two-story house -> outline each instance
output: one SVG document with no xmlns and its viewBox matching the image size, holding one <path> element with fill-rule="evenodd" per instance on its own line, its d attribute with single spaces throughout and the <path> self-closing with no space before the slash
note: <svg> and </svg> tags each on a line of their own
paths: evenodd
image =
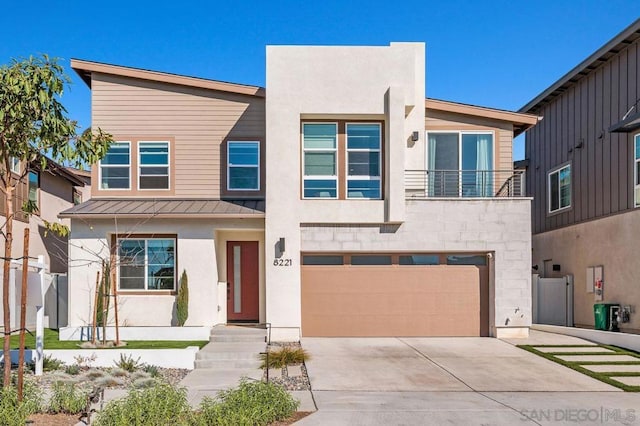
<svg viewBox="0 0 640 426">
<path fill-rule="evenodd" d="M 574 321 L 577 326 L 594 327 L 593 302 L 612 302 L 627 306 L 640 306 L 640 272 L 636 265 L 636 248 L 640 249 L 640 244 L 635 234 L 640 225 L 640 130 L 640 18 L 525 105 L 520 111 L 544 116 L 540 124 L 526 132 L 527 194 L 534 197 L 532 217 L 533 239 L 533 265 L 536 272 L 545 277 L 556 277 L 571 274 L 574 278 Z M 619 324 L 622 330 L 640 332 L 640 315 L 631 313 L 630 322 Z M 603 291 L 601 295 L 593 286 L 602 277 Z M 603 276 L 594 277 L 593 267 L 602 266 Z"/>
<path fill-rule="evenodd" d="M 395 43 L 381 47 L 267 46 L 266 89 L 84 61 L 72 61 L 72 66 L 92 88 L 92 123 L 117 138 L 106 157 L 93 167 L 93 199 L 62 214 L 72 219 L 72 259 L 86 259 L 86 252 L 97 254 L 89 268 L 70 268 L 70 336 L 91 320 L 91 302 L 100 259 L 113 255 L 117 263 L 120 323 L 130 326 L 173 326 L 178 275 L 185 269 L 189 277 L 190 300 L 188 325 L 204 327 L 233 322 L 269 323 L 273 340 L 296 340 L 302 336 L 526 336 L 531 321 L 530 264 L 530 199 L 522 197 L 521 176 L 512 170 L 512 138 L 536 123 L 536 116 L 425 98 L 425 52 L 423 43 Z"/>
</svg>

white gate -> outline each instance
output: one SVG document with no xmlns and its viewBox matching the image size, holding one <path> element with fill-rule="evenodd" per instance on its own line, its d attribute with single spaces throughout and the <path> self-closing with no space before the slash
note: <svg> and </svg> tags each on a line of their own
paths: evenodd
<svg viewBox="0 0 640 426">
<path fill-rule="evenodd" d="M 573 326 L 573 276 L 569 275 L 561 278 L 542 278 L 537 275 L 532 276 L 533 323 L 566 326 Z"/>
</svg>

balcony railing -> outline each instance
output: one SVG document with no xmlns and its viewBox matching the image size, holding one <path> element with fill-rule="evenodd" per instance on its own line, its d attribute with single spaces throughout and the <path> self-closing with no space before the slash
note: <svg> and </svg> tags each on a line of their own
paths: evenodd
<svg viewBox="0 0 640 426">
<path fill-rule="evenodd" d="M 524 177 L 523 171 L 505 170 L 405 170 L 405 190 L 407 199 L 438 198 L 485 198 L 508 197 L 520 197 L 525 196 Z"/>
</svg>

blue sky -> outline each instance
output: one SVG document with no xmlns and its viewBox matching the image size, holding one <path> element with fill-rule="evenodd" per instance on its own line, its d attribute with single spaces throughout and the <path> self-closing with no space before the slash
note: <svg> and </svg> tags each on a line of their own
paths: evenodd
<svg viewBox="0 0 640 426">
<path fill-rule="evenodd" d="M 90 125 L 90 92 L 68 66 L 71 57 L 248 84 L 263 85 L 265 78 L 265 45 L 270 44 L 292 44 L 385 45 L 392 41 L 424 41 L 427 45 L 426 96 L 505 109 L 518 109 L 640 16 L 640 0 L 472 1 L 282 1 L 193 1 L 169 2 L 141 0 L 93 2 L 71 0 L 63 2 L 34 0 L 7 2 L 0 17 L 0 63 L 7 63 L 12 58 L 44 53 L 61 58 L 74 84 L 62 99 L 70 114 L 83 128 Z M 514 159 L 523 157 L 522 138 L 516 142 Z"/>
</svg>

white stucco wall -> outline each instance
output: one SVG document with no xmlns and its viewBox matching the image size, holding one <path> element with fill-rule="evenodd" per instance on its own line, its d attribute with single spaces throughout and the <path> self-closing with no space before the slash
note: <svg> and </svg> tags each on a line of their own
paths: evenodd
<svg viewBox="0 0 640 426">
<path fill-rule="evenodd" d="M 203 219 L 141 219 L 137 220 L 121 219 L 117 221 L 117 228 L 112 220 L 99 220 L 85 219 L 72 221 L 72 229 L 69 246 L 69 327 L 82 326 L 91 323 L 96 274 L 100 267 L 100 257 L 108 258 L 109 235 L 117 229 L 120 236 L 128 233 L 143 234 L 177 234 L 177 258 L 176 263 L 178 280 L 182 270 L 186 270 L 189 280 L 189 315 L 186 326 L 209 326 L 222 322 L 219 316 L 220 304 L 226 305 L 226 300 L 218 300 L 218 287 L 219 277 L 220 255 L 216 248 L 216 231 L 225 230 L 226 237 L 232 237 L 235 230 L 243 234 L 250 230 L 261 234 L 264 225 L 262 219 L 229 219 L 225 220 Z M 175 295 L 127 295 L 122 291 L 119 295 L 119 325 L 124 326 L 168 326 L 173 325 Z"/>
<path fill-rule="evenodd" d="M 404 168 L 424 168 L 424 147 L 425 52 L 423 43 L 393 43 L 389 46 L 369 47 L 357 46 L 267 46 L 267 72 L 266 129 L 268 144 L 266 159 L 268 166 L 266 193 L 267 204 L 265 237 L 266 257 L 266 320 L 272 324 L 274 339 L 295 340 L 299 337 L 300 315 L 300 223 L 368 223 L 401 222 L 405 219 Z M 385 177 L 385 200 L 302 200 L 300 192 L 300 124 L 302 119 L 380 119 L 385 121 L 384 172 Z M 292 260 L 291 266 L 276 266 L 273 261 L 279 257 Z M 286 253 L 279 253 L 275 243 L 285 237 Z M 409 142 L 413 131 L 419 131 L 420 142 Z"/>
<path fill-rule="evenodd" d="M 548 271 L 547 276 L 561 276 L 569 274 L 574 275 L 574 323 L 579 326 L 594 327 L 593 303 L 596 303 L 593 292 L 588 292 L 586 288 L 586 269 L 591 266 L 603 265 L 604 303 L 618 303 L 624 306 L 631 306 L 634 312 L 630 317 L 630 322 L 619 324 L 621 330 L 640 334 L 640 270 L 637 266 L 640 241 L 637 237 L 637 231 L 640 227 L 640 210 L 636 210 L 558 229 L 533 236 L 532 264 L 537 264 L 539 273 L 544 274 L 544 261 L 553 264 L 559 264 L 561 268 L 559 272 Z"/>
</svg>

